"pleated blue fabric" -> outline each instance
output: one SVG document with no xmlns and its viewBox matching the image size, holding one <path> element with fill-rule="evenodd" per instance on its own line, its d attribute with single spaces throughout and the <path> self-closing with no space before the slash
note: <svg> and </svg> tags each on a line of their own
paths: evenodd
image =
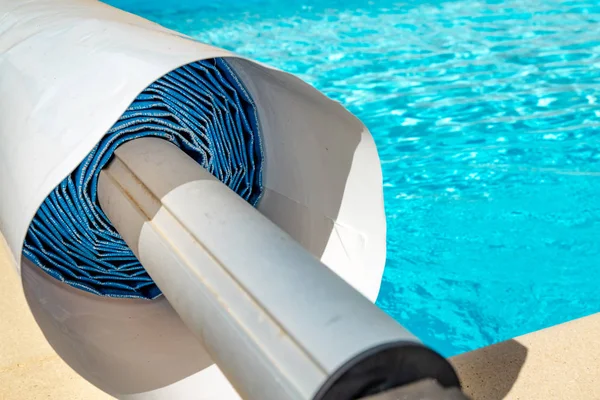
<svg viewBox="0 0 600 400">
<path fill-rule="evenodd" d="M 167 140 L 176 145 L 252 205 L 256 205 L 262 193 L 262 170 L 263 158 L 259 123 L 255 104 L 239 78 L 224 59 L 212 59 L 195 62 L 179 68 L 162 77 L 143 91 L 77 168 L 54 189 L 37 212 L 29 228 L 24 244 L 23 254 L 35 264 L 55 278 L 77 288 L 102 296 L 150 299 L 156 298 L 161 292 L 115 229 L 100 207 L 97 198 L 97 182 L 100 171 L 111 159 L 113 153 L 118 146 L 136 138 L 152 136 Z"/>
</svg>

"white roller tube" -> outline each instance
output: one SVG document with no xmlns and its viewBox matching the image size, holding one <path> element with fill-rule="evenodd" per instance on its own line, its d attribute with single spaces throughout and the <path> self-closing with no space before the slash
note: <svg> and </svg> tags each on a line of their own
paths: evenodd
<svg viewBox="0 0 600 400">
<path fill-rule="evenodd" d="M 114 159 L 101 174 L 98 187 L 99 199 L 102 208 L 185 323 L 195 334 L 236 389 L 244 399 L 263 400 L 354 399 L 427 377 L 438 379 L 445 386 L 458 386 L 457 378 L 446 360 L 420 344 L 418 340 L 308 252 L 293 239 L 173 145 L 160 139 L 145 138 L 126 143 L 117 149 Z"/>
</svg>

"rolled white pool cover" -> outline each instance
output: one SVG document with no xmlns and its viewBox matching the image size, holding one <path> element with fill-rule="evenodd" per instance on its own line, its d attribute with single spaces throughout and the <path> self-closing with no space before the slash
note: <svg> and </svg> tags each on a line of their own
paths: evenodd
<svg viewBox="0 0 600 400">
<path fill-rule="evenodd" d="M 52 190 L 76 168 L 118 120 L 141 92 L 168 72 L 199 60 L 227 57 L 228 64 L 243 82 L 257 106 L 262 134 L 264 159 L 263 196 L 258 208 L 350 283 L 372 300 L 377 296 L 385 258 L 385 221 L 383 207 L 381 171 L 374 142 L 365 126 L 336 102 L 330 100 L 298 78 L 217 48 L 199 43 L 148 21 L 93 0 L 44 0 L 30 1 L 6 0 L 1 3 L 0 48 L 2 54 L 0 91 L 11 94 L 11 102 L 3 102 L 0 124 L 2 142 L 0 161 L 0 226 L 19 269 L 23 240 L 35 213 Z"/>
<path fill-rule="evenodd" d="M 92 0 L 0 1 L 0 92 L 5 100 L 0 105 L 0 227 L 23 279 L 23 288 L 31 310 L 49 342 L 67 363 L 86 379 L 112 395 L 125 399 L 189 398 L 190 392 L 207 399 L 229 400 L 239 398 L 207 354 L 160 293 L 97 205 L 95 189 L 97 174 L 108 161 L 117 141 L 136 138 L 141 132 L 171 141 L 250 203 L 363 295 L 375 302 L 385 264 L 385 222 L 380 165 L 373 139 L 363 124 L 342 107 L 297 78 L 277 70 L 190 39 L 145 20 Z M 205 104 L 182 81 L 202 86 L 215 107 L 198 114 L 183 115 L 192 101 L 197 112 Z"/>
</svg>

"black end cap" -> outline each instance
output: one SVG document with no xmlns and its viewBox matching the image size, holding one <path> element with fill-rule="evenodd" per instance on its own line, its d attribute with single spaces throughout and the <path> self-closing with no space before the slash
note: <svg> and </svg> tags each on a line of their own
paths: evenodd
<svg viewBox="0 0 600 400">
<path fill-rule="evenodd" d="M 436 380 L 443 387 L 448 388 L 455 387 L 460 388 L 459 378 L 449 361 L 434 351 L 420 344 L 412 342 L 394 342 L 372 348 L 351 359 L 342 366 L 327 379 L 312 400 L 353 400 L 379 393 L 428 378 Z"/>
</svg>

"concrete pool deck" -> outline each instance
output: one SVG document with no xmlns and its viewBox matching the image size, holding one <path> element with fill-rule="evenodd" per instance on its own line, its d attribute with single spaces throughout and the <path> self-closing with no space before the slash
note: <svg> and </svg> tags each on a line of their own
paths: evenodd
<svg viewBox="0 0 600 400">
<path fill-rule="evenodd" d="M 499 400 L 503 399 L 530 400 L 600 400 L 600 313 L 455 357 L 451 360 L 460 374 L 466 393 L 476 400 Z M 46 341 L 31 314 L 21 290 L 19 280 L 10 263 L 4 241 L 0 235 L 0 320 L 0 400 L 34 400 L 41 399 L 96 400 L 113 399 L 80 377 L 61 360 Z"/>
<path fill-rule="evenodd" d="M 493 400 L 508 399 L 531 400 L 600 400 L 600 313 L 572 321 L 494 345 L 454 357 L 452 361 L 460 376 L 466 393 L 476 400 Z"/>
</svg>

